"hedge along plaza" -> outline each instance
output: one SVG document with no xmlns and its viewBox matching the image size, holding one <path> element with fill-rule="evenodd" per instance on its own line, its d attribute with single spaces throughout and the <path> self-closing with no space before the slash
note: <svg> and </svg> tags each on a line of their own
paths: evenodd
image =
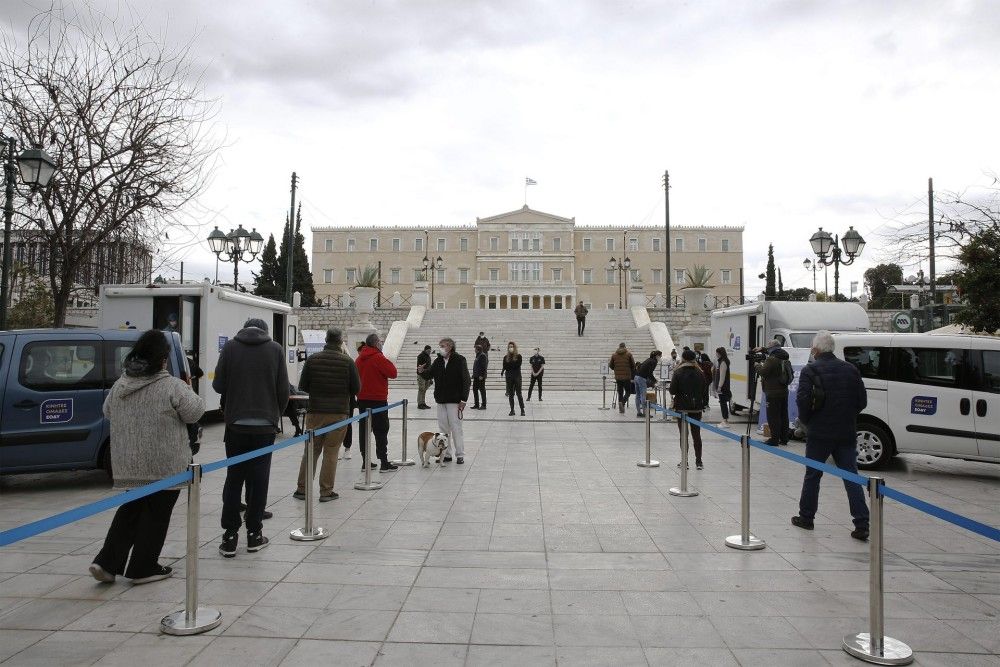
<svg viewBox="0 0 1000 667">
<path fill-rule="evenodd" d="M 202 474 L 219 470 L 302 443 L 306 443 L 308 483 L 306 487 L 305 526 L 289 535 L 293 540 L 306 541 L 322 539 L 329 535 L 324 529 L 313 525 L 313 512 L 315 485 L 312 475 L 312 450 L 316 437 L 365 419 L 367 428 L 371 429 L 371 415 L 402 407 L 403 421 L 403 458 L 406 458 L 406 424 L 407 401 L 403 400 L 367 411 L 366 412 L 260 449 L 203 465 L 191 464 L 187 471 L 138 488 L 0 533 L 0 548 L 60 527 L 166 489 L 186 484 L 188 489 L 186 573 L 185 609 L 166 615 L 159 626 L 162 632 L 173 635 L 192 635 L 206 632 L 220 625 L 223 617 L 218 610 L 198 606 L 198 584 L 200 493 Z M 372 482 L 370 466 L 365 465 L 365 484 L 356 484 L 355 489 L 376 490 L 382 487 L 380 483 Z M 367 441 L 369 461 L 372 438 L 369 431 Z"/>
<path fill-rule="evenodd" d="M 681 420 L 681 488 L 669 490 L 672 495 L 683 497 L 695 496 L 698 492 L 687 489 L 688 455 L 688 435 L 691 424 L 741 444 L 741 535 L 726 538 L 726 546 L 739 550 L 756 551 L 766 548 L 766 542 L 750 533 L 750 446 L 788 460 L 823 472 L 868 489 L 871 505 L 869 612 L 869 631 L 850 634 L 844 637 L 842 647 L 849 654 L 866 662 L 885 665 L 903 665 L 913 662 L 913 652 L 905 642 L 884 636 L 884 627 L 883 500 L 887 495 L 904 504 L 1000 543 L 1000 530 L 925 502 L 886 486 L 883 478 L 876 476 L 865 477 L 800 455 L 769 446 L 746 435 L 740 436 L 657 404 L 650 403 L 646 412 L 646 460 L 637 462 L 638 466 L 649 466 L 651 453 L 650 430 L 650 414 L 654 409 Z"/>
</svg>

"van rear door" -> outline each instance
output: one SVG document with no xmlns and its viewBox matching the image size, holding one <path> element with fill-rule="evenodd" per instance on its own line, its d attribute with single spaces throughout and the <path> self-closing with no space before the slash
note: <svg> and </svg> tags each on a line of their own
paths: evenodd
<svg viewBox="0 0 1000 667">
<path fill-rule="evenodd" d="M 979 455 L 995 462 L 1000 462 L 1000 341 L 988 341 L 983 345 L 974 342 L 973 348 L 982 347 L 983 349 L 971 349 L 971 354 L 977 365 L 976 382 L 972 396 Z"/>
<path fill-rule="evenodd" d="M 95 466 L 105 434 L 102 406 L 105 393 L 101 337 L 94 334 L 59 332 L 51 334 L 24 334 L 16 336 L 11 353 L 2 407 L 2 431 L 0 435 L 0 452 L 3 470 L 36 469 L 40 470 Z"/>
<path fill-rule="evenodd" d="M 888 388 L 890 426 L 900 452 L 924 453 L 953 457 L 978 456 L 978 449 L 973 406 L 968 337 L 948 337 L 928 335 L 903 334 L 893 337 L 894 356 L 893 373 Z"/>
</svg>

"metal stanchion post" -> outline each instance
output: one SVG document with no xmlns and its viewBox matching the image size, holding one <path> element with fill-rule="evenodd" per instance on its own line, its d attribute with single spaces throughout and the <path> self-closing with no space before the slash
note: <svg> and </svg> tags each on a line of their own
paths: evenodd
<svg viewBox="0 0 1000 667">
<path fill-rule="evenodd" d="M 757 550 L 764 549 L 766 545 L 765 541 L 754 536 L 750 532 L 750 453 L 749 436 L 744 435 L 740 437 L 742 458 L 741 473 L 741 534 L 727 537 L 725 541 L 726 546 L 740 550 Z"/>
<path fill-rule="evenodd" d="M 408 458 L 407 454 L 408 412 L 408 399 L 403 399 L 402 410 L 401 446 L 402 450 L 401 458 L 391 462 L 398 466 L 411 466 L 415 464 L 413 460 Z"/>
<path fill-rule="evenodd" d="M 189 464 L 188 468 L 193 475 L 188 487 L 187 530 L 185 609 L 171 613 L 161 619 L 161 632 L 173 635 L 190 635 L 203 633 L 218 626 L 223 618 L 217 609 L 198 606 L 198 570 L 201 466 L 197 464 Z"/>
<path fill-rule="evenodd" d="M 911 663 L 914 659 L 912 650 L 908 645 L 898 640 L 884 636 L 883 579 L 883 497 L 881 488 L 884 483 L 884 478 L 871 476 L 868 483 L 871 504 L 870 527 L 870 569 L 869 632 L 852 634 L 844 637 L 842 648 L 852 656 L 866 662 L 882 665 L 903 665 Z"/>
<path fill-rule="evenodd" d="M 637 462 L 637 466 L 649 468 L 654 467 L 659 467 L 660 463 L 659 461 L 651 459 L 651 403 L 649 399 L 651 393 L 647 392 L 646 399 L 644 423 L 645 429 L 645 459 Z M 655 401 L 655 389 L 650 390 Z"/>
<path fill-rule="evenodd" d="M 679 488 L 674 487 L 669 489 L 669 493 L 674 496 L 687 497 L 697 496 L 699 492 L 688 490 L 687 486 L 688 466 L 689 432 L 690 427 L 685 413 L 680 417 L 681 445 L 681 484 Z"/>
<path fill-rule="evenodd" d="M 602 406 L 599 410 L 607 410 L 611 409 L 607 406 L 606 388 L 607 375 L 602 375 Z"/>
<path fill-rule="evenodd" d="M 310 429 L 307 434 L 307 439 L 305 443 L 306 471 L 305 504 L 305 524 L 303 528 L 290 531 L 290 539 L 297 541 L 315 541 L 327 538 L 330 534 L 325 528 L 314 526 L 314 518 L 313 514 L 314 504 L 314 483 L 315 437 L 314 430 Z"/>
<path fill-rule="evenodd" d="M 665 407 L 671 405 L 668 399 L 669 391 L 668 393 L 669 383 L 664 382 L 662 386 L 662 395 L 661 404 Z M 669 421 L 670 418 L 665 409 L 663 412 L 662 421 Z"/>
<path fill-rule="evenodd" d="M 373 414 L 371 408 L 368 408 L 366 412 L 365 426 L 366 436 L 364 481 L 355 483 L 354 488 L 358 490 L 376 490 L 383 487 L 381 481 L 372 480 L 371 469 L 372 471 L 372 445 L 373 437 L 372 418 Z"/>
</svg>

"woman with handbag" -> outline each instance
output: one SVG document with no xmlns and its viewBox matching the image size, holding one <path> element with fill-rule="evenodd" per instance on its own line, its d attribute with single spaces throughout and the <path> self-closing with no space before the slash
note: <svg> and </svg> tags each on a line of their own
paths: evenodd
<svg viewBox="0 0 1000 667">
<path fill-rule="evenodd" d="M 730 411 L 730 404 L 732 397 L 730 382 L 730 361 L 727 353 L 724 347 L 720 347 L 716 349 L 717 364 L 715 370 L 713 380 L 713 394 L 718 398 L 723 419 L 722 424 L 723 428 L 731 425 L 728 420 Z"/>
</svg>

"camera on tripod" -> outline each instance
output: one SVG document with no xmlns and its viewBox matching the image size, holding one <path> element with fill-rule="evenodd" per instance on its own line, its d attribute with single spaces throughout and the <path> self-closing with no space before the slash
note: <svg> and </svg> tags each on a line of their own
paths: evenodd
<svg viewBox="0 0 1000 667">
<path fill-rule="evenodd" d="M 767 354 L 765 350 L 759 349 L 753 349 L 746 354 L 745 359 L 753 363 L 763 363 L 767 358 Z"/>
</svg>

